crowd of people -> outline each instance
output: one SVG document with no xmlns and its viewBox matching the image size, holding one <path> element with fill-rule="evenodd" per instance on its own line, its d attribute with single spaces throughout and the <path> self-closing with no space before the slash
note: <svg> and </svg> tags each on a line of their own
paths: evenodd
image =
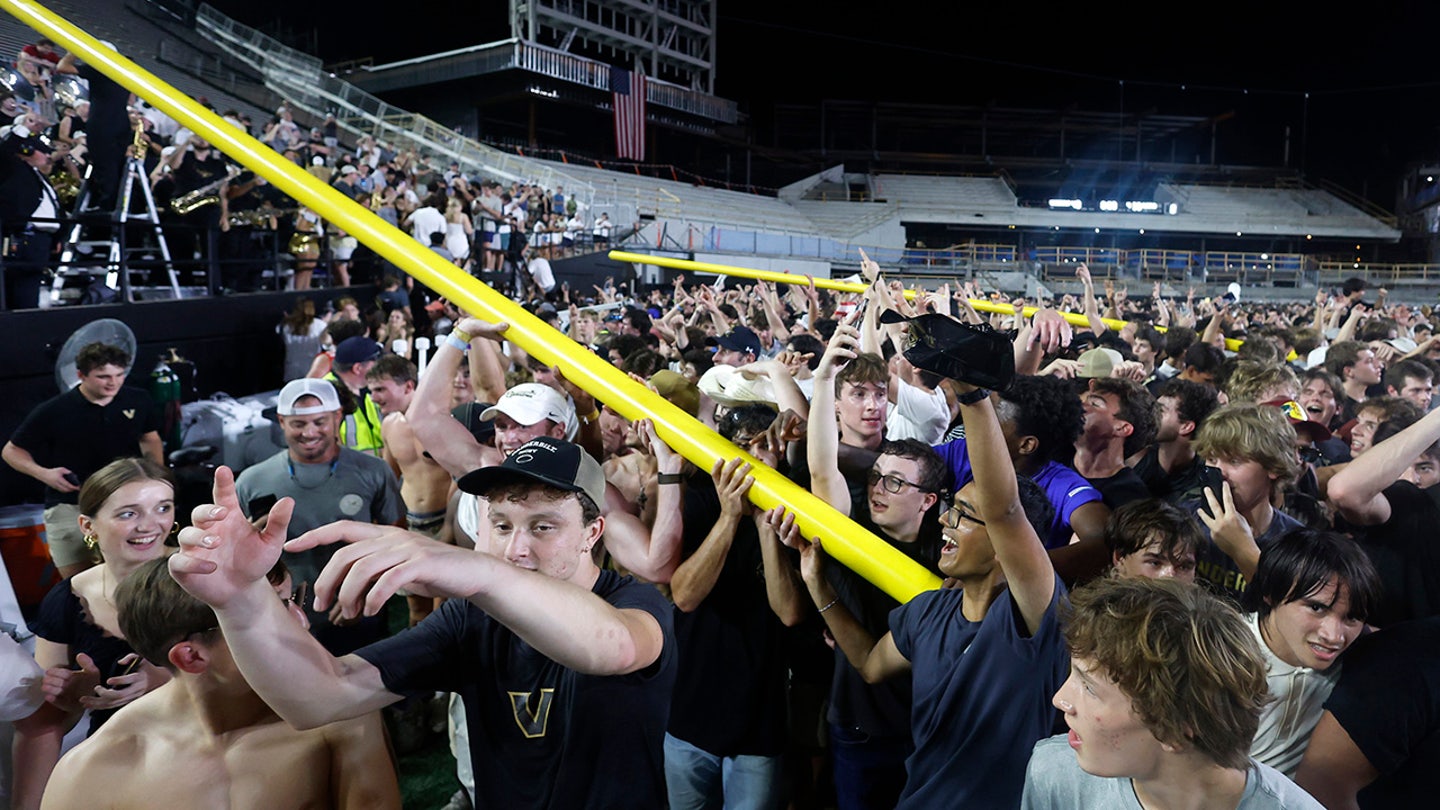
<svg viewBox="0 0 1440 810">
<path fill-rule="evenodd" d="M 146 183 L 158 213 L 179 284 L 207 286 L 212 293 L 256 291 L 270 274 L 292 289 L 310 289 L 318 274 L 331 286 L 374 283 L 394 266 L 254 173 L 232 164 L 202 137 L 44 39 L 22 50 L 16 65 L 25 65 L 17 91 L 0 89 L 0 112 L 8 125 L 0 129 L 0 225 L 12 243 L 5 265 L 6 309 L 35 308 L 41 284 L 56 267 L 62 229 L 77 221 L 91 230 L 86 238 L 104 238 L 128 199 L 127 216 L 145 214 L 145 194 L 132 183 Z M 233 110 L 217 110 L 203 97 L 197 101 L 298 166 L 473 274 L 494 273 L 487 279 L 499 286 L 550 276 L 548 261 L 607 244 L 613 227 L 606 212 L 592 212 L 563 187 L 468 177 L 458 163 L 363 136 L 348 139 L 333 114 L 309 128 L 299 123 L 288 105 L 279 107 L 267 122 Z M 130 244 L 144 244 L 153 230 L 132 226 Z M 56 79 L 68 76 L 77 90 L 55 93 Z M 163 265 L 152 261 L 154 283 L 168 283 Z M 131 159 L 140 160 L 133 182 L 128 173 Z"/>
<path fill-rule="evenodd" d="M 123 383 L 131 358 L 100 344 L 80 352 L 78 388 L 37 408 L 4 447 L 4 461 L 47 485 L 51 551 L 66 573 L 33 620 L 44 693 L 16 722 L 16 807 L 80 806 L 103 774 L 121 774 L 136 803 L 202 790 L 265 807 L 307 795 L 340 806 L 398 806 L 397 778 L 380 730 L 439 703 L 449 711 L 460 807 L 1269 807 L 1422 807 L 1432 792 L 1440 675 L 1440 561 L 1427 534 L 1440 520 L 1440 416 L 1432 407 L 1440 342 L 1429 311 L 1352 280 L 1305 303 L 1240 303 L 1228 297 L 1135 296 L 1080 269 L 1081 295 L 1029 303 L 964 283 L 910 293 L 866 260 L 864 294 L 832 293 L 810 284 L 674 284 L 579 291 L 533 283 L 515 293 L 535 314 L 748 453 L 696 467 L 669 448 L 652 422 L 628 418 L 506 338 L 507 329 L 438 302 L 414 306 L 397 276 L 372 304 L 340 299 L 323 316 L 306 300 L 277 328 L 288 349 L 276 410 L 286 448 L 243 471 L 216 470 L 212 501 L 177 514 L 175 482 L 159 461 L 154 422 Z M 755 464 L 775 468 L 944 584 L 903 603 L 844 566 L 782 506 L 760 512 L 748 502 Z M 61 759 L 60 737 L 85 716 L 90 737 Z"/>
</svg>

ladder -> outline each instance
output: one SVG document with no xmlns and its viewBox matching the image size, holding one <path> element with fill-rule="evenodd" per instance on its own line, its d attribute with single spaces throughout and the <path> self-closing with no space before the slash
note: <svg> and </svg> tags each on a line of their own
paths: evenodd
<svg viewBox="0 0 1440 810">
<path fill-rule="evenodd" d="M 108 219 L 113 231 L 108 242 L 106 285 L 112 289 L 119 289 L 123 300 L 130 302 L 134 300 L 129 278 L 128 254 L 132 249 L 125 247 L 126 226 L 131 222 L 148 222 L 153 227 L 154 237 L 168 276 L 169 286 L 175 299 L 180 299 L 181 295 L 178 279 L 150 187 L 142 158 L 132 155 L 126 158 L 125 172 L 116 209 Z M 76 218 L 66 237 L 50 294 L 50 304 L 60 303 L 60 294 L 67 276 L 85 273 L 84 268 L 75 268 L 75 261 L 83 246 L 94 247 L 107 241 L 85 241 L 86 219 L 79 215 L 86 210 L 90 197 L 90 174 L 88 170 L 76 204 Z M 144 211 L 135 213 L 131 211 L 137 185 L 145 204 Z"/>
</svg>

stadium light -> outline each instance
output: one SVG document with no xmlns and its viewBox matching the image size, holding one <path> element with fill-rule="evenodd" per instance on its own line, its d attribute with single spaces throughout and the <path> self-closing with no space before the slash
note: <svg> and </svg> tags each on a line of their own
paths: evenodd
<svg viewBox="0 0 1440 810">
<path fill-rule="evenodd" d="M 1170 215 L 1174 215 L 1178 214 L 1178 204 L 1173 202 L 1168 204 L 1167 209 L 1167 213 Z"/>
<path fill-rule="evenodd" d="M 1099 210 L 1107 212 L 1117 212 L 1119 209 L 1119 205 L 1118 201 L 1112 200 L 1101 200 L 1099 203 Z"/>
</svg>

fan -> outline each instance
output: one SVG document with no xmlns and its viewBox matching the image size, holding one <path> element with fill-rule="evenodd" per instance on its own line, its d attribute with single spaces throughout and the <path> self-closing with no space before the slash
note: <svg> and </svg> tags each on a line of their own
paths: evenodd
<svg viewBox="0 0 1440 810">
<path fill-rule="evenodd" d="M 118 347 L 125 351 L 132 359 L 136 357 L 137 342 L 133 332 L 124 322 L 108 318 L 93 321 L 80 328 L 69 337 L 59 351 L 55 367 L 57 385 L 63 394 L 79 384 L 78 372 L 75 361 L 79 351 L 87 345 L 98 342 Z"/>
</svg>

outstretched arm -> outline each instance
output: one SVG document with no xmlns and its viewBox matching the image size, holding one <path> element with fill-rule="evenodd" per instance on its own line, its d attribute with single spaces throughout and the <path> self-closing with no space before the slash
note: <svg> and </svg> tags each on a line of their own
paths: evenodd
<svg viewBox="0 0 1440 810">
<path fill-rule="evenodd" d="M 315 529 L 286 544 L 286 550 L 297 551 L 324 545 L 344 543 L 315 582 L 316 610 L 338 607 L 343 618 L 377 614 L 400 588 L 421 596 L 467 599 L 549 659 L 587 675 L 620 675 L 643 669 L 658 659 L 663 646 L 663 632 L 656 618 L 645 610 L 614 607 L 585 587 L 512 565 L 499 557 L 475 553 L 444 545 L 418 534 L 389 527 L 346 521 Z M 585 529 L 590 547 L 603 533 L 605 520 L 600 517 Z M 491 532 L 499 537 L 511 530 L 492 509 Z"/>
<path fill-rule="evenodd" d="M 291 617 L 264 576 L 280 557 L 294 502 L 286 497 L 273 506 L 263 532 L 255 529 L 240 510 L 231 470 L 222 466 L 215 471 L 214 503 L 196 507 L 192 526 L 180 532 L 180 551 L 169 559 L 170 573 L 186 591 L 212 606 L 230 650 L 248 683 L 284 720 L 299 728 L 311 728 L 369 713 L 401 699 L 384 688 L 378 669 L 353 654 L 337 660 Z"/>
</svg>

